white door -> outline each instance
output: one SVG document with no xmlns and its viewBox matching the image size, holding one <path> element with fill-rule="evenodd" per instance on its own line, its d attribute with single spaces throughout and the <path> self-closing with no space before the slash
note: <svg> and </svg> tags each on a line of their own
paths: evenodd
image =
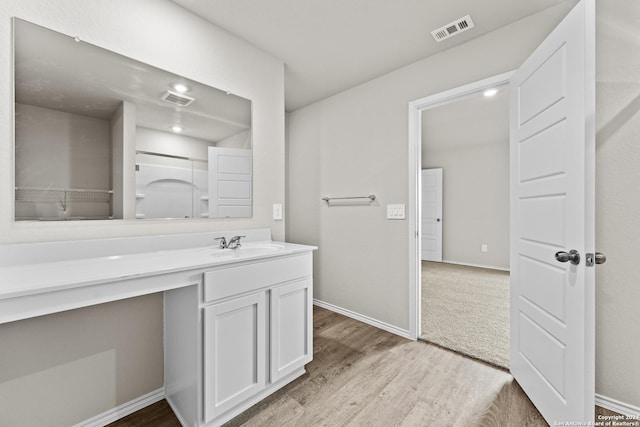
<svg viewBox="0 0 640 427">
<path fill-rule="evenodd" d="M 271 322 L 270 326 L 271 336 L 271 380 L 273 383 L 309 363 L 313 358 L 312 335 L 312 279 L 307 279 L 274 288 L 271 292 Z"/>
<path fill-rule="evenodd" d="M 261 292 L 209 306 L 204 309 L 204 417 L 207 422 L 237 405 L 264 389 L 266 384 L 266 371 L 265 367 L 266 353 L 266 300 L 265 293 Z"/>
<path fill-rule="evenodd" d="M 595 0 L 581 0 L 578 4 L 514 75 L 511 82 L 510 146 L 511 172 L 511 372 L 550 425 L 568 421 L 584 422 L 593 420 L 594 406 L 594 267 L 586 267 L 585 254 L 594 252 L 595 90 Z M 578 263 L 558 261 L 568 255 L 555 256 L 557 252 L 575 250 L 581 255 Z"/>
<path fill-rule="evenodd" d="M 435 168 L 421 170 L 421 222 L 421 260 L 442 262 L 442 198 L 443 172 L 442 168 Z"/>
<path fill-rule="evenodd" d="M 209 147 L 208 151 L 209 193 L 209 218 L 246 218 L 252 216 L 252 150 L 248 149 Z"/>
</svg>

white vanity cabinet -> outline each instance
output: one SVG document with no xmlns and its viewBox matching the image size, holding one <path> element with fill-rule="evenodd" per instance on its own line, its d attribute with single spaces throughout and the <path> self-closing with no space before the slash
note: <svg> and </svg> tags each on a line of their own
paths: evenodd
<svg viewBox="0 0 640 427">
<path fill-rule="evenodd" d="M 167 399 L 185 426 L 217 426 L 227 421 L 304 373 L 304 365 L 312 360 L 312 255 L 310 251 L 288 255 L 268 257 L 218 267 L 204 273 L 201 298 L 198 305 L 184 303 L 187 299 L 179 297 L 180 291 L 165 294 L 165 324 L 175 319 L 177 325 L 186 317 L 176 312 L 187 310 L 197 310 L 201 321 L 201 343 L 185 344 L 184 331 L 172 330 L 176 325 L 166 326 L 165 347 L 180 346 L 182 353 L 178 359 L 165 361 Z M 168 383 L 173 379 L 179 383 L 182 377 L 190 377 L 185 364 L 185 353 L 201 352 L 187 357 L 188 361 L 200 360 L 201 372 L 192 377 L 199 377 L 199 382 L 189 387 L 176 387 Z M 185 316 L 194 320 L 196 315 Z M 184 329 L 193 328 L 186 323 Z M 197 411 L 198 415 L 184 411 Z M 165 354 L 173 354 L 166 349 Z"/>
<path fill-rule="evenodd" d="M 304 373 L 304 365 L 312 360 L 312 253 L 317 247 L 272 241 L 269 228 L 220 232 L 71 241 L 0 245 L 0 324 L 160 292 L 164 293 L 164 389 L 154 391 L 153 399 L 166 398 L 184 427 L 209 427 L 221 425 Z M 229 240 L 233 236 L 247 236 L 239 249 L 221 249 L 212 243 L 222 236 Z M 91 419 L 113 420 L 113 410 Z M 125 411 L 140 405 L 139 398 L 127 404 Z M 144 395 L 144 403 L 152 398 Z"/>
</svg>

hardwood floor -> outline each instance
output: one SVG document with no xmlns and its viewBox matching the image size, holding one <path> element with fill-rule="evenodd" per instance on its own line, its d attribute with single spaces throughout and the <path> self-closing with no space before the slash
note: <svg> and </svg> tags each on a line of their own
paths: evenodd
<svg viewBox="0 0 640 427">
<path fill-rule="evenodd" d="M 168 404 L 164 399 L 156 403 L 148 406 L 128 416 L 108 425 L 107 427 L 181 427 L 181 425 Z"/>
<path fill-rule="evenodd" d="M 427 343 L 410 341 L 330 311 L 314 306 L 314 361 L 308 365 L 306 374 L 229 422 L 225 426 L 451 426 L 548 426 L 508 372 Z M 110 425 L 109 427 L 180 426 L 164 400 Z"/>
</svg>

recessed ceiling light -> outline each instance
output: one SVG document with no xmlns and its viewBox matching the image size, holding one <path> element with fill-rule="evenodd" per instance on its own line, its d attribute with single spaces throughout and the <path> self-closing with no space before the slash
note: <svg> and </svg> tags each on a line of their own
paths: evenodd
<svg viewBox="0 0 640 427">
<path fill-rule="evenodd" d="M 189 91 L 189 87 L 186 85 L 182 83 L 176 83 L 172 85 L 173 89 L 174 89 L 179 93 L 185 93 Z"/>
<path fill-rule="evenodd" d="M 497 94 L 498 90 L 494 88 L 490 88 L 492 89 L 486 89 L 488 90 L 484 91 L 484 96 L 487 97 L 491 97 Z"/>
<path fill-rule="evenodd" d="M 171 127 L 172 131 L 177 133 L 182 132 L 183 128 L 177 125 L 175 125 Z"/>
</svg>

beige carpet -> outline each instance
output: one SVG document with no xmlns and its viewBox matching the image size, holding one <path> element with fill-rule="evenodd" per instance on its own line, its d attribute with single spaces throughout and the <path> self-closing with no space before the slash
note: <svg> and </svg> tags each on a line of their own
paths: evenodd
<svg viewBox="0 0 640 427">
<path fill-rule="evenodd" d="M 422 261 L 422 339 L 505 368 L 509 368 L 509 272 L 435 262 Z"/>
</svg>

